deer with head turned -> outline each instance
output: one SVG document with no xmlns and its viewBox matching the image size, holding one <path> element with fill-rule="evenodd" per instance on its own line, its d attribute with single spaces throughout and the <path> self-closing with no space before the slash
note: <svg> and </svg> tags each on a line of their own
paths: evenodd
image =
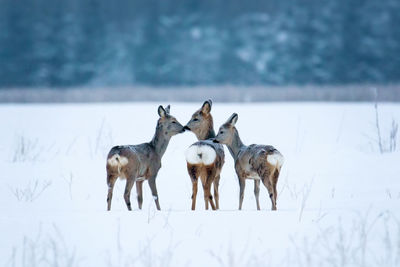
<svg viewBox="0 0 400 267">
<path fill-rule="evenodd" d="M 284 159 L 281 153 L 272 146 L 266 145 L 257 145 L 253 144 L 249 146 L 244 145 L 241 140 L 235 125 L 238 119 L 238 116 L 235 112 L 220 128 L 218 133 L 213 142 L 224 144 L 227 146 L 235 162 L 235 169 L 239 179 L 240 192 L 239 201 L 239 210 L 241 210 L 244 196 L 245 182 L 246 179 L 254 179 L 254 192 L 256 200 L 257 210 L 260 210 L 259 198 L 260 184 L 261 180 L 269 192 L 269 194 L 272 204 L 272 210 L 276 210 L 277 191 L 276 187 L 281 169 Z"/>
<path fill-rule="evenodd" d="M 193 132 L 199 141 L 191 145 L 186 151 L 187 168 L 192 184 L 192 205 L 191 209 L 195 211 L 198 183 L 198 177 L 201 181 L 203 186 L 205 204 L 205 208 L 208 210 L 210 203 L 212 210 L 219 209 L 219 189 L 218 191 L 221 170 L 224 163 L 224 150 L 222 145 L 213 143 L 212 138 L 216 137 L 213 127 L 213 119 L 211 113 L 212 101 L 208 100 L 203 103 L 202 107 L 193 114 L 190 120 L 184 128 Z M 211 193 L 211 183 L 214 187 L 214 191 L 215 205 Z"/>
<path fill-rule="evenodd" d="M 128 210 L 132 210 L 131 206 L 130 197 L 131 189 L 136 181 L 136 185 L 138 206 L 141 210 L 143 201 L 142 192 L 142 187 L 144 180 L 148 181 L 157 209 L 160 210 L 160 206 L 158 196 L 156 185 L 156 180 L 157 174 L 161 166 L 161 159 L 166 150 L 171 137 L 177 134 L 184 132 L 184 128 L 174 117 L 170 115 L 170 106 L 168 105 L 165 109 L 161 106 L 158 107 L 158 113 L 160 117 L 157 122 L 156 131 L 154 137 L 150 142 L 137 145 L 116 146 L 111 149 L 108 155 L 106 164 L 108 192 L 107 201 L 107 210 L 111 210 L 111 204 L 114 185 L 118 177 L 122 179 L 126 179 L 126 184 L 124 197 Z"/>
</svg>

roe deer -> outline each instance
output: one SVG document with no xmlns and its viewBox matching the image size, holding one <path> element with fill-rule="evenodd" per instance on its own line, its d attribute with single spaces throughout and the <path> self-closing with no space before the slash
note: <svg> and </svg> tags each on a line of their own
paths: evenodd
<svg viewBox="0 0 400 267">
<path fill-rule="evenodd" d="M 156 185 L 156 177 L 158 172 L 161 167 L 161 159 L 167 147 L 171 137 L 179 133 L 184 132 L 184 128 L 174 117 L 170 115 L 170 106 L 168 105 L 165 109 L 161 106 L 158 107 L 158 113 L 160 117 L 158 120 L 154 137 L 150 142 L 137 145 L 116 146 L 111 149 L 108 155 L 106 168 L 107 172 L 108 195 L 107 200 L 108 205 L 107 210 L 111 210 L 111 204 L 114 185 L 118 177 L 122 179 L 126 179 L 126 184 L 124 197 L 128 210 L 132 210 L 130 200 L 131 189 L 136 181 L 138 207 L 141 209 L 143 200 L 142 193 L 142 187 L 144 180 L 148 181 L 157 209 L 160 210 L 158 195 Z"/>
<path fill-rule="evenodd" d="M 213 127 L 213 119 L 210 113 L 212 104 L 211 99 L 203 103 L 202 107 L 193 114 L 191 119 L 184 128 L 191 131 L 195 134 L 199 141 L 191 145 L 186 151 L 187 169 L 192 182 L 192 210 L 195 210 L 196 202 L 198 177 L 200 177 L 203 187 L 204 192 L 205 208 L 208 210 L 210 202 L 212 210 L 219 209 L 219 194 L 218 190 L 221 170 L 224 163 L 224 151 L 223 146 L 212 142 L 211 138 L 215 138 L 215 133 Z M 212 182 L 214 186 L 214 189 L 215 205 L 211 193 L 211 186 Z"/>
<path fill-rule="evenodd" d="M 245 179 L 254 179 L 254 191 L 256 200 L 257 210 L 260 210 L 259 198 L 260 184 L 260 179 L 268 190 L 272 205 L 272 210 L 276 210 L 276 206 L 277 192 L 276 187 L 281 168 L 284 161 L 282 154 L 272 146 L 260 145 L 253 144 L 249 146 L 245 146 L 242 142 L 235 126 L 239 116 L 235 112 L 228 120 L 226 123 L 221 126 L 217 135 L 213 142 L 226 144 L 235 162 L 235 169 L 239 179 L 240 191 L 239 206 L 239 210 L 241 210 L 244 196 L 245 183 Z"/>
</svg>

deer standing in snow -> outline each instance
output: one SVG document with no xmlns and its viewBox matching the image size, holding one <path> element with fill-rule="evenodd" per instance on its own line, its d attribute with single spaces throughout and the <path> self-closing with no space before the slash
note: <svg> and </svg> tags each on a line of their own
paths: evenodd
<svg viewBox="0 0 400 267">
<path fill-rule="evenodd" d="M 213 127 L 213 119 L 210 112 L 211 111 L 212 101 L 208 100 L 203 103 L 202 107 L 193 114 L 191 119 L 185 127 L 186 130 L 190 130 L 195 134 L 199 141 L 191 145 L 186 151 L 187 169 L 192 182 L 192 210 L 195 210 L 199 176 L 203 186 L 205 204 L 205 208 L 208 210 L 210 202 L 212 210 L 219 209 L 219 194 L 218 190 L 221 170 L 224 163 L 224 150 L 222 145 L 214 143 L 211 139 L 215 137 L 215 133 Z M 214 189 L 215 205 L 211 193 L 211 184 L 214 184 Z"/>
<path fill-rule="evenodd" d="M 184 128 L 174 117 L 170 115 L 170 106 L 168 105 L 165 109 L 161 106 L 158 107 L 158 113 L 160 117 L 158 120 L 154 137 L 150 142 L 137 145 L 116 146 L 111 149 L 108 155 L 106 164 L 108 192 L 107 201 L 107 210 L 111 210 L 111 204 L 114 185 L 118 177 L 122 179 L 126 179 L 126 184 L 124 197 L 128 210 L 132 210 L 130 200 L 131 189 L 136 181 L 137 198 L 139 209 L 141 209 L 143 200 L 142 193 L 142 187 L 144 180 L 148 181 L 157 209 L 160 210 L 160 206 L 158 196 L 156 185 L 156 180 L 157 174 L 161 166 L 161 159 L 166 150 L 171 137 L 179 133 L 184 132 Z"/>
<path fill-rule="evenodd" d="M 269 194 L 272 204 L 272 210 L 277 210 L 276 206 L 277 192 L 276 187 L 281 168 L 284 161 L 282 154 L 272 146 L 260 145 L 253 144 L 249 146 L 245 146 L 242 142 L 235 126 L 239 116 L 235 112 L 220 128 L 218 133 L 213 142 L 226 144 L 235 162 L 235 169 L 239 179 L 240 190 L 239 205 L 239 210 L 241 210 L 244 196 L 245 183 L 245 179 L 254 179 L 254 192 L 257 206 L 257 210 L 260 210 L 259 198 L 260 184 L 261 180 L 269 192 Z"/>
</svg>

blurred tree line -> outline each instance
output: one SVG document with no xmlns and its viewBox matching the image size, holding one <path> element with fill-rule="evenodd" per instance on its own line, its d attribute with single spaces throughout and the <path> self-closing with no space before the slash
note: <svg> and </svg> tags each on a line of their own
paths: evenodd
<svg viewBox="0 0 400 267">
<path fill-rule="evenodd" d="M 102 0 L 70 0 L 66 1 L 44 0 L 0 0 L 0 87 L 44 87 L 153 85 L 158 86 L 235 84 L 251 85 L 383 83 L 400 82 L 400 0 L 377 1 L 373 0 L 253 0 L 249 1 L 237 0 L 172 0 L 168 1 L 146 0 L 122 0 L 118 1 Z"/>
</svg>

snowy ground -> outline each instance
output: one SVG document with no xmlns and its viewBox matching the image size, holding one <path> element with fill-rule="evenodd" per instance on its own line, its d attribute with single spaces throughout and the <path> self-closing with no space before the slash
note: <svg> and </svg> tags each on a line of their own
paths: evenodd
<svg viewBox="0 0 400 267">
<path fill-rule="evenodd" d="M 252 181 L 247 182 L 243 211 L 238 211 L 238 183 L 234 172 L 232 158 L 226 148 L 226 161 L 221 177 L 219 211 L 205 211 L 201 188 L 199 190 L 196 212 L 190 211 L 191 183 L 186 171 L 184 151 L 196 139 L 192 133 L 184 133 L 173 138 L 162 161 L 163 166 L 158 175 L 157 182 L 162 212 L 156 211 L 148 186 L 144 187 L 144 210 L 138 211 L 134 190 L 131 197 L 134 211 L 128 213 L 122 196 L 125 182 L 117 181 L 111 212 L 106 212 L 105 158 L 108 151 L 113 145 L 142 143 L 150 140 L 155 130 L 158 103 L 126 104 L 1 105 L 0 176 L 0 266 L 191 266 L 400 266 L 400 151 L 379 154 L 376 140 L 375 113 L 373 104 L 327 104 L 323 103 L 213 104 L 214 123 L 217 128 L 235 111 L 240 115 L 237 126 L 244 144 L 258 143 L 273 144 L 286 158 L 278 184 L 278 211 L 272 212 L 266 189 L 262 186 L 260 199 L 262 210 L 256 211 Z M 392 118 L 400 122 L 400 104 L 381 104 L 379 108 L 382 137 L 387 145 Z M 201 104 L 172 104 L 171 112 L 183 125 Z"/>
</svg>

